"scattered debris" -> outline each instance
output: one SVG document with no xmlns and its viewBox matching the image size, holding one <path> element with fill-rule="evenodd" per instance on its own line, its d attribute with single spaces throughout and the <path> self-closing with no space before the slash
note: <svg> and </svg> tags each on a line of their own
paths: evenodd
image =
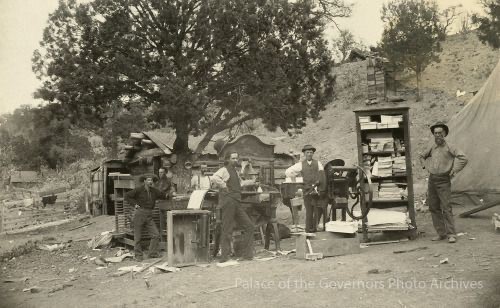
<svg viewBox="0 0 500 308">
<path fill-rule="evenodd" d="M 38 281 L 41 282 L 47 282 L 57 280 L 63 279 L 61 278 L 57 278 L 59 277 L 55 278 L 45 279 Z"/>
<path fill-rule="evenodd" d="M 116 254 L 114 255 L 117 257 L 119 257 L 125 254 L 129 253 L 129 250 L 125 249 L 121 247 L 120 247 Z"/>
<path fill-rule="evenodd" d="M 134 272 L 141 272 L 143 269 L 143 267 L 135 265 L 132 266 L 122 267 L 117 270 L 120 272 L 125 272 L 123 273 Z"/>
<path fill-rule="evenodd" d="M 181 270 L 181 269 L 176 267 L 172 267 L 168 266 L 168 262 L 165 262 L 165 263 L 157 265 L 155 265 L 150 268 L 150 272 L 154 273 L 156 269 L 158 269 L 162 272 L 177 272 Z"/>
<path fill-rule="evenodd" d="M 417 258 L 417 261 L 422 261 L 426 258 L 424 257 L 421 257 Z"/>
<path fill-rule="evenodd" d="M 144 282 L 145 280 L 146 287 L 148 290 L 151 286 L 151 282 L 150 284 L 149 280 L 145 279 Z"/>
<path fill-rule="evenodd" d="M 289 251 L 284 250 L 280 250 L 276 252 L 277 255 L 281 255 L 286 256 L 293 253 L 296 253 L 296 249 L 293 249 Z"/>
<path fill-rule="evenodd" d="M 449 262 L 448 258 L 443 258 L 445 259 L 440 260 L 440 264 L 448 264 L 448 260 Z"/>
<path fill-rule="evenodd" d="M 256 258 L 253 260 L 260 261 L 269 261 L 277 258 L 277 256 L 272 256 L 272 257 Z"/>
<path fill-rule="evenodd" d="M 230 261 L 216 263 L 216 266 L 219 267 L 226 267 L 239 265 L 239 262 L 235 260 L 228 260 Z"/>
<path fill-rule="evenodd" d="M 211 265 L 209 264 L 195 264 L 195 266 L 205 268 L 207 268 Z"/>
<path fill-rule="evenodd" d="M 101 247 L 105 247 L 109 246 L 112 240 L 112 232 L 110 231 L 106 231 L 101 233 L 101 234 L 96 236 L 86 244 L 91 249 L 96 249 Z"/>
<path fill-rule="evenodd" d="M 23 292 L 38 293 L 42 291 L 42 288 L 35 286 L 34 287 L 26 288 L 22 290 Z"/>
<path fill-rule="evenodd" d="M 30 278 L 28 277 L 23 277 L 21 278 L 14 278 L 4 279 L 3 282 L 6 283 L 10 283 L 23 282 L 23 283 L 27 281 Z"/>
<path fill-rule="evenodd" d="M 90 225 L 96 222 L 90 222 L 88 223 L 74 228 L 67 230 L 70 231 L 71 231 L 79 229 Z"/>
<path fill-rule="evenodd" d="M 107 265 L 107 263 L 106 259 L 105 259 L 101 256 L 94 258 L 94 262 L 96 265 L 103 266 Z"/>
<path fill-rule="evenodd" d="M 60 284 L 62 285 L 58 285 L 52 288 L 48 291 L 48 293 L 52 293 L 63 290 L 68 287 L 74 286 L 71 284 Z"/>
<path fill-rule="evenodd" d="M 469 234 L 467 232 L 463 233 L 465 232 L 461 232 L 457 234 L 457 237 L 460 237 Z"/>
<path fill-rule="evenodd" d="M 465 91 L 461 91 L 458 89 L 457 88 L 456 96 L 457 98 L 463 96 L 468 92 Z"/>
<path fill-rule="evenodd" d="M 392 271 L 388 269 L 384 270 L 374 269 L 372 269 L 368 271 L 368 274 L 376 274 L 385 273 L 389 273 Z"/>
<path fill-rule="evenodd" d="M 473 237 L 470 237 L 469 240 L 475 240 L 477 238 Z"/>
<path fill-rule="evenodd" d="M 119 263 L 123 261 L 125 259 L 129 257 L 131 258 L 134 256 L 130 253 L 126 253 L 119 256 L 113 257 L 109 257 L 105 259 L 106 262 L 111 263 Z"/>
<path fill-rule="evenodd" d="M 49 251 L 53 251 L 60 250 L 66 248 L 66 243 L 58 243 L 60 244 L 46 245 L 48 244 L 38 246 L 39 249 L 42 250 Z"/>
<path fill-rule="evenodd" d="M 408 241 L 408 239 L 403 239 L 399 240 L 383 241 L 373 242 L 369 242 L 363 244 L 367 246 L 379 245 L 388 244 L 404 242 Z"/>
<path fill-rule="evenodd" d="M 495 230 L 496 231 L 500 231 L 500 215 L 496 213 L 494 213 L 492 218 L 492 222 L 494 226 Z"/>
<path fill-rule="evenodd" d="M 186 296 L 182 293 L 178 291 L 176 293 L 177 295 L 185 297 Z"/>
<path fill-rule="evenodd" d="M 416 251 L 425 250 L 429 248 L 426 246 L 421 246 L 423 247 L 412 248 L 414 249 L 402 250 L 397 250 L 392 252 L 396 254 L 403 253 L 412 252 Z"/>
<path fill-rule="evenodd" d="M 140 273 L 154 265 L 155 265 L 161 262 L 162 261 L 164 260 L 162 259 L 158 259 L 160 260 L 155 261 L 139 270 L 138 272 Z M 165 265 L 167 264 L 166 262 Z"/>
<path fill-rule="evenodd" d="M 207 294 L 223 291 L 232 289 L 237 288 L 237 285 L 230 285 L 232 286 L 223 287 L 210 290 L 206 291 L 202 292 L 204 293 L 208 293 Z"/>
<path fill-rule="evenodd" d="M 71 268 L 67 271 L 70 273 L 71 273 L 75 272 L 79 269 Z"/>
<path fill-rule="evenodd" d="M 435 257 L 439 257 L 441 254 L 440 253 L 436 253 L 432 256 Z"/>
</svg>

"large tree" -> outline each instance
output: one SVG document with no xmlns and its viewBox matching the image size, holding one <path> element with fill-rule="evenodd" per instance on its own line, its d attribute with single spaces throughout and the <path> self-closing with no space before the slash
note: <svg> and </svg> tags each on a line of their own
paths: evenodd
<svg viewBox="0 0 500 308">
<path fill-rule="evenodd" d="M 110 116 L 110 109 L 140 107 L 147 111 L 147 122 L 175 129 L 174 152 L 188 153 L 188 139 L 191 134 L 205 136 L 194 151 L 200 153 L 215 134 L 251 119 L 260 119 L 270 129 L 280 128 L 286 130 L 303 127 L 308 118 L 316 119 L 334 95 L 333 59 L 322 36 L 326 20 L 350 14 L 349 7 L 339 0 L 298 1 L 276 0 L 98 0 L 83 4 L 61 0 L 58 9 L 51 15 L 39 50 L 34 52 L 33 69 L 43 82 L 35 96 L 66 106 L 72 112 L 71 121 L 95 127 L 103 127 Z"/>
<path fill-rule="evenodd" d="M 471 17 L 474 24 L 478 26 L 477 33 L 479 38 L 483 43 L 487 43 L 492 47 L 496 49 L 500 48 L 500 0 L 482 0 L 481 2 L 486 11 L 487 15 L 483 16 L 475 14 Z"/>
<path fill-rule="evenodd" d="M 440 43 L 445 39 L 446 33 L 446 28 L 440 21 L 440 14 L 437 5 L 435 1 L 417 0 L 394 0 L 383 6 L 381 19 L 384 23 L 384 29 L 380 46 L 384 55 L 395 65 L 399 67 L 412 70 L 416 74 L 418 95 L 416 100 L 420 100 L 420 92 L 421 74 L 430 63 L 439 60 L 439 53 L 442 49 Z"/>
</svg>

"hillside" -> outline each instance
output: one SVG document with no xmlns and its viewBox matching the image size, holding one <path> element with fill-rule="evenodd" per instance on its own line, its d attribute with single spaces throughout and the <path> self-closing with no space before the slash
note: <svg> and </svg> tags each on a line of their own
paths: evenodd
<svg viewBox="0 0 500 308">
<path fill-rule="evenodd" d="M 366 106 L 366 62 L 348 63 L 336 68 L 337 80 L 337 97 L 321 115 L 321 119 L 316 122 L 310 121 L 300 134 L 290 137 L 286 134 L 277 132 L 268 134 L 291 144 L 290 148 L 299 151 L 305 143 L 310 143 L 316 146 L 318 150 L 318 158 L 325 163 L 335 158 L 343 158 L 348 164 L 357 163 L 357 158 L 354 110 L 390 106 L 409 106 L 411 122 L 412 157 L 415 165 L 417 155 L 423 148 L 430 137 L 429 126 L 438 120 L 447 121 L 462 108 L 467 101 L 473 96 L 472 91 L 477 91 L 488 77 L 500 58 L 500 53 L 480 43 L 474 33 L 465 36 L 459 35 L 450 36 L 443 44 L 443 50 L 440 56 L 440 63 L 436 63 L 427 68 L 423 75 L 422 100 L 416 103 L 416 95 L 414 78 L 410 75 L 408 79 L 403 81 L 403 88 L 397 93 L 407 100 L 402 103 L 382 103 Z M 424 192 L 423 180 L 425 173 L 419 168 L 414 168 L 416 188 L 417 194 Z M 466 91 L 465 95 L 457 98 L 456 94 L 457 90 Z M 265 134 L 262 130 L 257 134 Z"/>
</svg>

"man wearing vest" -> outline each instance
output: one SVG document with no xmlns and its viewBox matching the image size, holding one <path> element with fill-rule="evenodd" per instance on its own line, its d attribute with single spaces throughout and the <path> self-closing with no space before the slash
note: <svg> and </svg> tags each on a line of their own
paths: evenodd
<svg viewBox="0 0 500 308">
<path fill-rule="evenodd" d="M 316 208 L 323 202 L 323 197 L 326 193 L 326 180 L 322 164 L 317 160 L 313 159 L 313 156 L 316 150 L 312 145 L 305 145 L 302 150 L 305 158 L 303 161 L 297 163 L 286 170 L 285 175 L 293 180 L 298 176 L 302 174 L 304 186 L 304 201 L 306 212 L 306 232 L 316 232 L 317 225 L 319 218 Z"/>
<path fill-rule="evenodd" d="M 221 207 L 222 215 L 221 246 L 221 262 L 228 261 L 231 251 L 232 232 L 236 221 L 244 232 L 243 237 L 243 247 L 245 247 L 243 254 L 243 259 L 249 260 L 253 260 L 253 236 L 254 226 L 252 222 L 245 211 L 241 206 L 241 187 L 252 184 L 248 181 L 243 181 L 240 177 L 236 170 L 239 163 L 239 157 L 237 152 L 230 152 L 226 154 L 224 166 L 217 171 L 212 177 L 212 182 L 215 187 L 219 188 L 219 203 Z"/>
</svg>

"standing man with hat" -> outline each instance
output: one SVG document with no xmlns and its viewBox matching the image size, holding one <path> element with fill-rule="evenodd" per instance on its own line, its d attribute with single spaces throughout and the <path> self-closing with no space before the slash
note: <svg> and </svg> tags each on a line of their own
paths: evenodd
<svg viewBox="0 0 500 308">
<path fill-rule="evenodd" d="M 221 237 L 221 262 L 225 262 L 229 260 L 229 256 L 231 252 L 231 244 L 233 229 L 236 222 L 243 231 L 243 242 L 242 244 L 244 248 L 243 259 L 252 261 L 254 252 L 253 245 L 253 237 L 254 225 L 250 218 L 241 205 L 241 196 L 242 186 L 249 186 L 254 185 L 251 180 L 243 181 L 237 171 L 236 167 L 239 167 L 239 154 L 236 152 L 228 152 L 225 156 L 224 167 L 220 168 L 212 177 L 212 183 L 219 188 L 219 202 L 221 209 L 221 220 L 222 224 Z"/>
<path fill-rule="evenodd" d="M 133 217 L 134 239 L 134 247 L 135 257 L 137 261 L 143 261 L 143 253 L 141 245 L 142 233 L 143 228 L 145 225 L 151 237 L 149 249 L 149 258 L 155 258 L 159 257 L 159 232 L 152 217 L 152 213 L 156 200 L 161 199 L 166 199 L 168 193 L 163 193 L 159 190 L 153 187 L 153 182 L 158 180 L 157 176 L 152 174 L 148 174 L 140 177 L 140 181 L 144 184 L 130 191 L 125 194 L 125 199 L 130 205 L 134 206 L 135 210 Z"/>
<path fill-rule="evenodd" d="M 286 176 L 293 179 L 302 174 L 304 185 L 304 201 L 306 212 L 306 232 L 316 232 L 317 224 L 319 220 L 319 216 L 316 209 L 323 200 L 322 199 L 326 192 L 326 181 L 323 166 L 318 160 L 313 159 L 313 156 L 316 150 L 312 145 L 305 145 L 302 150 L 304 154 L 304 160 L 288 168 L 285 172 Z"/>
<path fill-rule="evenodd" d="M 439 235 L 431 239 L 434 241 L 443 240 L 447 238 L 450 243 L 456 243 L 456 235 L 452 209 L 450 204 L 451 190 L 451 179 L 466 166 L 468 161 L 464 153 L 452 145 L 446 142 L 445 138 L 449 132 L 448 126 L 442 122 L 438 122 L 429 128 L 433 134 L 435 142 L 419 155 L 420 162 L 425 170 L 426 168 L 430 172 L 428 183 L 427 201 L 432 217 L 433 225 Z"/>
</svg>

